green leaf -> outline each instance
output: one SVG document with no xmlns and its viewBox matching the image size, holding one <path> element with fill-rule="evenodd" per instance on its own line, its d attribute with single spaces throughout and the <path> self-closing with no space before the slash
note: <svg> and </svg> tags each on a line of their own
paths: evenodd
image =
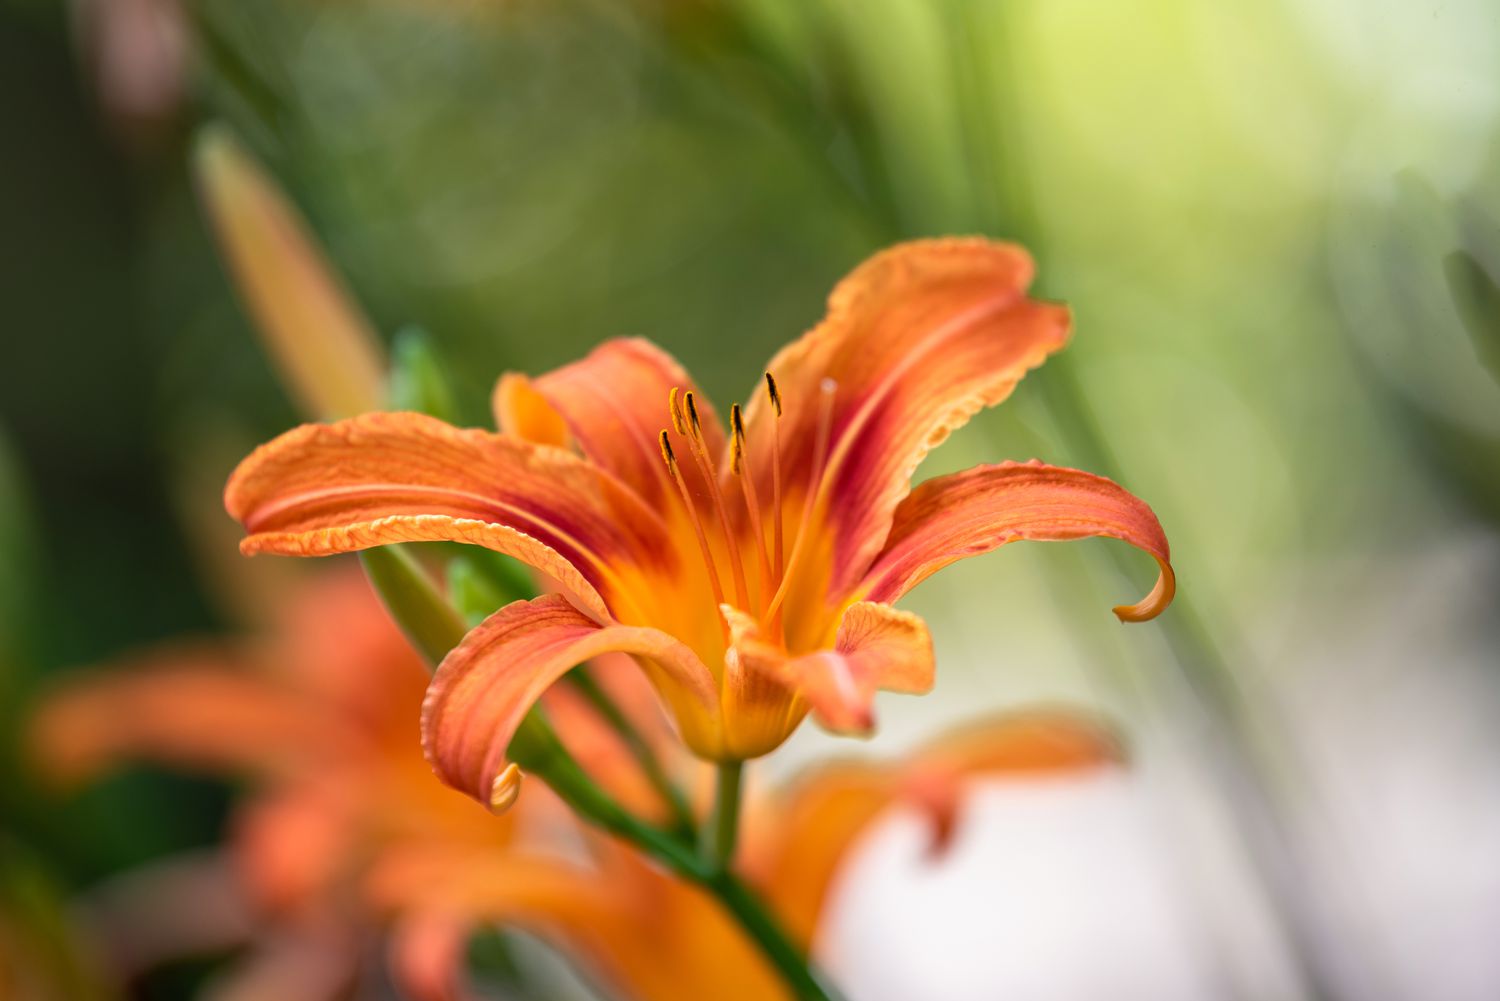
<svg viewBox="0 0 1500 1001">
<path fill-rule="evenodd" d="M 394 340 L 388 388 L 388 403 L 392 409 L 421 412 L 451 423 L 458 423 L 458 408 L 446 367 L 432 338 L 425 330 L 412 326 L 399 331 Z"/>
<path fill-rule="evenodd" d="M 514 599 L 496 586 L 493 580 L 478 569 L 474 562 L 464 556 L 459 556 L 450 561 L 447 567 L 448 590 L 453 604 L 470 626 L 477 625 L 492 613 Z"/>
</svg>

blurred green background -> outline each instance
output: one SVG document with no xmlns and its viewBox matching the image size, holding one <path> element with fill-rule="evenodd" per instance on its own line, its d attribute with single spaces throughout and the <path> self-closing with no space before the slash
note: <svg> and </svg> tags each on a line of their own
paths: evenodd
<svg viewBox="0 0 1500 1001">
<path fill-rule="evenodd" d="M 1184 599 L 1158 624 L 1122 632 L 1106 608 L 1145 589 L 1149 569 L 1110 543 L 1011 550 L 955 569 L 911 602 L 933 621 L 943 676 L 929 699 L 883 701 L 880 749 L 899 748 L 974 707 L 1037 698 L 1098 704 L 1122 718 L 1138 748 L 1144 788 L 1227 993 L 1241 997 L 1476 998 L 1500 992 L 1500 962 L 1483 930 L 1500 927 L 1500 663 L 1500 540 L 1500 7 L 1484 0 L 1435 4 L 1050 0 L 322 0 L 9 0 L 0 7 L 0 304 L 0 651 L 6 734 L 44 677 L 168 635 L 229 629 L 218 558 L 187 527 L 246 447 L 295 423 L 219 266 L 188 175 L 192 132 L 205 120 L 226 120 L 286 187 L 383 333 L 425 327 L 447 358 L 470 422 L 486 422 L 488 387 L 502 369 L 545 370 L 616 334 L 645 334 L 675 353 L 721 402 L 749 393 L 769 354 L 816 321 L 831 284 L 871 251 L 908 236 L 974 232 L 1020 240 L 1038 257 L 1039 293 L 1075 307 L 1074 345 L 941 449 L 922 472 L 1032 455 L 1109 474 L 1154 506 L 1171 538 Z M 227 789 L 140 768 L 63 801 L 38 790 L 13 746 L 0 792 L 5 873 L 40 873 L 64 894 L 219 832 Z M 807 731 L 781 757 L 793 763 L 836 748 Z M 192 971 L 143 985 L 145 996 L 175 997 Z"/>
</svg>

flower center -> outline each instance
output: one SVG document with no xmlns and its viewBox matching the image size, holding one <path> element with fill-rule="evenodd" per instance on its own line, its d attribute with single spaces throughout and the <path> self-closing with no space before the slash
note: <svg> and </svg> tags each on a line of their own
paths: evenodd
<svg viewBox="0 0 1500 1001">
<path fill-rule="evenodd" d="M 706 485 L 708 502 L 722 535 L 738 608 L 754 612 L 775 638 L 782 635 L 781 607 L 786 595 L 788 558 L 784 537 L 782 462 L 780 432 L 783 403 L 775 378 L 768 371 L 765 376 L 772 426 L 770 531 L 766 529 L 755 479 L 747 470 L 748 448 L 740 404 L 734 404 L 730 410 L 731 452 L 730 471 L 740 484 L 759 574 L 758 600 L 752 605 L 738 533 L 732 529 L 714 465 L 705 443 L 693 393 L 672 388 L 668 402 L 672 427 L 689 441 L 692 455 Z M 700 508 L 683 476 L 666 428 L 658 434 L 661 452 L 693 530 L 717 606 L 724 602 L 725 588 Z M 836 383 L 826 378 L 821 385 L 813 464 L 796 537 L 792 541 L 791 556 L 794 561 L 806 527 L 810 524 L 817 485 L 827 458 Z"/>
</svg>

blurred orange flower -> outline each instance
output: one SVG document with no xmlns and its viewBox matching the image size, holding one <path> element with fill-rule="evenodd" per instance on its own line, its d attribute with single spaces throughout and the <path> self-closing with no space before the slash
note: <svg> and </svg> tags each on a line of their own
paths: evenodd
<svg viewBox="0 0 1500 1001">
<path fill-rule="evenodd" d="M 489 921 L 517 923 L 554 942 L 616 996 L 634 1001 L 760 1001 L 790 997 L 784 983 L 714 898 L 701 889 L 677 880 L 618 843 L 589 832 L 590 864 L 559 862 L 517 870 L 514 859 L 478 852 L 471 859 L 433 853 L 388 856 L 375 878 L 376 893 L 401 915 L 393 945 L 397 974 L 407 990 L 422 1001 L 450 1001 L 463 995 L 461 954 L 473 924 Z M 934 857 L 946 850 L 968 788 L 979 781 L 1086 770 L 1120 762 L 1122 749 L 1110 730 L 1085 717 L 1058 711 L 1008 715 L 946 736 L 900 765 L 837 763 L 815 769 L 782 793 L 772 793 L 751 803 L 740 857 L 749 879 L 801 949 L 811 949 L 824 902 L 851 847 L 875 820 L 891 809 L 918 810 L 930 819 Z"/>
<path fill-rule="evenodd" d="M 528 798 L 528 809 L 499 819 L 441 786 L 422 756 L 414 722 L 428 674 L 358 572 L 351 569 L 302 585 L 279 611 L 277 624 L 263 640 L 171 644 L 119 665 L 70 679 L 42 703 L 32 722 L 31 740 L 41 772 L 62 785 L 77 785 L 128 758 L 247 779 L 251 790 L 233 815 L 228 863 L 178 860 L 132 882 L 114 922 L 116 965 L 130 973 L 181 952 L 223 947 L 238 935 L 255 938 L 259 946 L 232 978 L 229 996 L 330 997 L 354 982 L 383 913 L 366 891 L 368 875 L 388 855 L 511 859 L 523 850 L 523 826 L 564 811 L 544 790 Z M 646 816 L 661 816 L 665 806 L 635 769 L 617 737 L 566 687 L 548 696 L 562 738 L 584 767 L 620 801 Z M 670 734 L 654 703 L 617 690 L 610 693 L 632 710 L 639 730 L 659 743 Z"/>
<path fill-rule="evenodd" d="M 633 656 L 672 709 L 686 744 L 702 758 L 734 762 L 778 747 L 809 711 L 835 732 L 867 732 L 876 689 L 921 693 L 933 683 L 932 645 L 924 622 L 890 604 L 944 565 L 1018 539 L 1065 540 L 1100 535 L 1122 539 L 1153 555 L 1161 570 L 1155 589 L 1141 603 L 1115 609 L 1124 620 L 1149 619 L 1166 607 L 1175 591 L 1166 538 L 1148 506 L 1103 477 L 1033 462 L 983 466 L 910 487 L 911 474 L 929 450 L 981 408 L 998 402 L 1068 336 L 1067 310 L 1026 297 L 1032 264 L 1021 248 L 974 238 L 901 244 L 868 260 L 834 290 L 825 321 L 772 359 L 765 389 L 745 411 L 732 407 L 728 432 L 677 362 L 644 340 L 609 341 L 583 360 L 536 379 L 506 374 L 493 395 L 501 434 L 457 428 L 417 413 L 375 414 L 293 430 L 257 450 L 238 467 L 226 488 L 226 507 L 248 530 L 242 551 L 316 556 L 411 540 L 458 540 L 518 557 L 556 583 L 561 593 L 507 605 L 480 625 L 443 661 L 424 702 L 423 735 L 429 756 L 445 781 L 498 808 L 514 799 L 514 772 L 504 759 L 508 742 L 528 709 L 557 678 L 581 661 L 615 650 Z"/>
</svg>

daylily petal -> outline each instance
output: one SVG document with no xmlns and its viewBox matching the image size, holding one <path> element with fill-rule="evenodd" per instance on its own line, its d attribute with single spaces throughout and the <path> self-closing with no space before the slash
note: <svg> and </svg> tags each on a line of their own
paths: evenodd
<svg viewBox="0 0 1500 1001">
<path fill-rule="evenodd" d="M 916 754 L 914 760 L 903 770 L 902 781 L 907 790 L 939 774 L 960 777 L 998 774 L 1017 775 L 1081 769 L 1125 761 L 1126 750 L 1118 730 L 1100 716 L 1062 708 L 1038 708 L 1015 711 L 948 730 Z"/>
<path fill-rule="evenodd" d="M 406 640 L 357 564 L 350 563 L 301 578 L 293 600 L 283 599 L 274 621 L 279 646 L 268 654 L 268 665 L 288 690 L 306 695 L 326 717 L 344 719 L 376 736 L 398 735 L 401 741 L 409 740 L 413 709 L 419 706 L 431 674 L 419 655 Z"/>
<path fill-rule="evenodd" d="M 514 372 L 501 378 L 492 401 L 500 430 L 541 442 L 555 443 L 560 421 L 591 460 L 612 473 L 659 511 L 663 503 L 676 504 L 676 494 L 659 450 L 658 433 L 665 428 L 671 432 L 680 455 L 690 455 L 688 439 L 674 431 L 667 403 L 672 388 L 693 392 L 703 438 L 711 462 L 716 467 L 725 445 L 724 431 L 710 404 L 682 367 L 671 356 L 643 338 L 624 338 L 607 341 L 581 360 L 530 380 Z M 684 462 L 681 469 L 695 497 L 703 494 L 702 478 L 693 462 Z"/>
<path fill-rule="evenodd" d="M 841 863 L 857 839 L 884 810 L 900 802 L 921 809 L 933 821 L 935 849 L 941 849 L 953 828 L 964 784 L 974 779 L 1045 774 L 1090 769 L 1121 761 L 1121 745 L 1113 730 L 1091 716 L 1054 710 L 1016 712 L 945 734 L 902 767 L 869 763 L 835 763 L 813 770 L 792 786 L 784 801 L 759 814 L 774 822 L 747 832 L 746 867 L 794 939 L 806 945 L 812 941 L 824 901 Z"/>
<path fill-rule="evenodd" d="M 1123 743 L 1117 732 L 1102 719 L 1063 709 L 1041 709 L 1021 712 L 947 732 L 912 761 L 899 777 L 898 795 L 902 802 L 923 809 L 933 827 L 932 852 L 942 852 L 952 839 L 967 780 L 978 777 L 1038 775 L 1081 770 L 1122 763 L 1126 757 Z"/>
<path fill-rule="evenodd" d="M 829 431 L 818 509 L 834 534 L 832 594 L 839 595 L 868 567 L 889 530 L 893 510 L 909 488 L 910 477 L 927 452 L 981 408 L 1001 402 L 1023 376 L 1066 342 L 1070 317 L 1065 307 L 1031 300 L 1024 295 L 1034 270 L 1028 254 L 1018 246 L 977 239 L 942 239 L 900 244 L 869 259 L 835 287 L 824 321 L 769 363 L 785 405 L 780 431 L 785 490 L 794 501 L 805 494 L 814 469 L 824 388 L 832 394 L 826 420 Z M 747 413 L 748 456 L 762 497 L 770 490 L 772 418 L 766 400 L 759 394 Z"/>
<path fill-rule="evenodd" d="M 1176 589 L 1167 540 L 1150 507 L 1105 477 L 1033 461 L 984 466 L 929 480 L 913 491 L 897 510 L 888 541 L 857 591 L 871 600 L 892 602 L 941 568 L 961 558 L 981 554 L 1016 540 L 1063 541 L 1102 536 L 1123 540 L 1155 557 L 1161 572 L 1153 591 L 1138 604 L 1117 606 L 1114 613 L 1124 621 L 1143 621 L 1158 615 L 1171 601 Z"/>
<path fill-rule="evenodd" d="M 370 414 L 329 425 L 304 425 L 260 447 L 239 466 L 226 486 L 225 508 L 252 533 L 241 543 L 242 552 L 316 556 L 402 541 L 451 540 L 480 544 L 519 558 L 554 579 L 600 618 L 606 617 L 604 596 L 622 597 L 628 589 L 617 586 L 621 568 L 648 568 L 653 574 L 670 571 L 674 556 L 660 518 L 603 472 L 569 453 L 478 430 L 462 430 L 417 413 Z"/>
<path fill-rule="evenodd" d="M 824 765 L 804 777 L 781 799 L 762 811 L 752 811 L 747 819 L 767 818 L 764 836 L 754 828 L 746 831 L 741 857 L 750 880 L 759 888 L 793 940 L 806 948 L 813 942 L 822 905 L 839 866 L 859 834 L 888 806 L 894 795 L 893 770 L 872 763 L 838 762 Z"/>
<path fill-rule="evenodd" d="M 919 695 L 931 690 L 935 669 L 931 635 L 920 617 L 885 604 L 863 601 L 851 605 L 843 615 L 834 648 L 794 658 L 783 665 L 780 673 L 808 700 L 817 719 L 828 730 L 845 733 L 868 733 L 874 726 L 872 706 L 875 693 L 881 689 Z"/>
<path fill-rule="evenodd" d="M 783 673 L 789 657 L 783 649 L 766 638 L 762 625 L 756 617 L 726 604 L 719 608 L 729 629 L 730 637 L 725 656 L 720 700 L 724 722 L 724 739 L 718 755 L 730 759 L 747 759 L 762 756 L 782 744 L 806 715 L 807 704 Z"/>
<path fill-rule="evenodd" d="M 502 809 L 514 799 L 516 775 L 505 759 L 506 748 L 525 714 L 551 683 L 577 664 L 607 652 L 626 652 L 644 659 L 660 672 L 679 697 L 686 696 L 707 713 L 716 712 L 716 691 L 712 674 L 685 645 L 659 630 L 614 624 L 601 627 L 558 594 L 509 604 L 481 623 L 446 657 L 433 678 L 422 712 L 423 745 L 440 779 L 494 808 Z"/>
<path fill-rule="evenodd" d="M 107 672 L 94 672 L 69 680 L 43 700 L 31 722 L 29 742 L 39 768 L 57 782 L 70 785 L 82 782 L 124 759 L 144 760 L 210 772 L 228 770 L 254 774 L 285 770 L 296 757 L 327 748 L 341 732 L 324 724 L 299 700 L 236 667 L 222 647 L 208 646 L 164 649 Z"/>
<path fill-rule="evenodd" d="M 467 945 L 474 928 L 474 921 L 445 911 L 429 910 L 415 913 L 400 919 L 391 932 L 389 951 L 392 979 L 403 995 L 415 1001 L 457 1001 L 470 995 L 465 991 L 463 974 L 467 963 Z"/>
<path fill-rule="evenodd" d="M 297 781 L 275 788 L 241 806 L 232 819 L 234 858 L 241 880 L 259 907 L 274 912 L 287 913 L 302 907 L 311 910 L 335 895 L 337 883 L 353 866 L 360 846 L 362 814 L 370 805 L 360 797 L 370 793 L 337 781 L 342 776 L 318 774 L 297 777 Z"/>
<path fill-rule="evenodd" d="M 562 417 L 534 386 L 528 377 L 519 373 L 506 373 L 500 377 L 492 394 L 492 407 L 497 426 L 502 432 L 534 443 L 566 448 L 571 444 L 571 432 Z"/>
</svg>

